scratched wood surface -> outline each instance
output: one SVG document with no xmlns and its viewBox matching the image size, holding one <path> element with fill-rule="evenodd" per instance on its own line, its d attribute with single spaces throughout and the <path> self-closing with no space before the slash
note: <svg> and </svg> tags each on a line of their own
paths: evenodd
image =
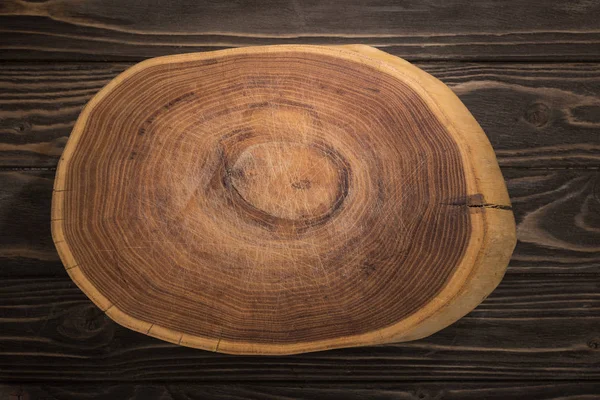
<svg viewBox="0 0 600 400">
<path fill-rule="evenodd" d="M 134 0 L 35 2 L 8 0 L 0 4 L 0 360 L 0 399 L 138 399 L 262 398 L 493 399 L 591 399 L 600 397 L 600 271 L 600 63 L 600 3 L 593 1 L 432 1 L 320 2 L 313 1 L 219 2 L 158 1 L 150 6 Z M 152 56 L 257 44 L 280 43 L 369 44 L 413 61 L 452 87 L 487 132 L 503 169 L 517 220 L 519 241 L 503 283 L 483 304 L 457 323 L 429 338 L 410 343 L 341 350 L 282 358 L 234 357 L 178 347 L 128 330 L 108 320 L 68 279 L 51 242 L 49 224 L 51 191 L 55 167 L 78 113 L 95 92 L 132 63 Z"/>
<path fill-rule="evenodd" d="M 112 319 L 129 328 L 176 344 L 229 354 L 278 355 L 415 340 L 441 330 L 474 309 L 501 281 L 516 243 L 516 228 L 506 186 L 487 136 L 451 89 L 414 65 L 367 45 L 339 46 L 286 45 L 249 47 L 150 59 L 122 73 L 89 102 L 72 131 L 57 168 L 52 201 L 52 237 L 70 278 Z"/>
</svg>

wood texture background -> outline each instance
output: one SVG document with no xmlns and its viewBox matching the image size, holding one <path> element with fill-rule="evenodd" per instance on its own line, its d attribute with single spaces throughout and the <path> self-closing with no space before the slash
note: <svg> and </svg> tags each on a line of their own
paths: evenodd
<svg viewBox="0 0 600 400">
<path fill-rule="evenodd" d="M 0 383 L 0 399 L 121 399 L 279 398 L 476 399 L 592 399 L 600 396 L 600 2 L 591 1 L 403 1 L 271 1 L 259 2 L 159 1 L 149 5 L 135 0 L 36 2 L 7 0 L 0 2 Z M 462 320 L 429 338 L 410 343 L 332 351 L 287 357 L 234 357 L 174 346 L 122 328 L 106 318 L 67 278 L 50 238 L 50 201 L 56 163 L 80 110 L 93 94 L 125 68 L 147 57 L 236 46 L 277 43 L 367 43 L 408 59 L 445 82 L 459 95 L 489 136 L 504 172 L 517 220 L 519 241 L 504 282 L 484 303 Z"/>
<path fill-rule="evenodd" d="M 159 0 L 152 2 L 109 0 L 31 2 L 20 0 L 4 0 L 0 8 L 0 46 L 4 51 L 3 59 L 96 60 L 133 59 L 238 46 L 293 43 L 316 44 L 347 44 L 360 43 L 382 47 L 392 54 L 411 59 L 514 60 L 577 60 L 600 61 L 600 33 L 597 19 L 600 5 L 595 0 L 577 0 L 568 2 L 557 0 L 538 2 L 527 0 L 500 1 L 488 0 L 475 1 L 465 0 L 411 0 L 399 2 L 391 0 L 335 0 L 329 1 L 307 0 L 228 1 Z"/>
</svg>

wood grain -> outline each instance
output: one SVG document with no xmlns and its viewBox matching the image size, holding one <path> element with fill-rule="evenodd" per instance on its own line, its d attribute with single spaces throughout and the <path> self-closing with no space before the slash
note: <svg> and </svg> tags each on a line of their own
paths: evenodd
<svg viewBox="0 0 600 400">
<path fill-rule="evenodd" d="M 109 319 L 67 278 L 3 279 L 0 283 L 0 318 L 3 328 L 0 333 L 0 379 L 5 382 L 45 382 L 49 384 L 96 382 L 186 382 L 206 383 L 218 381 L 282 382 L 291 383 L 340 381 L 371 384 L 413 381 L 456 382 L 522 380 L 560 382 L 566 380 L 591 381 L 600 379 L 599 346 L 600 315 L 599 276 L 549 275 L 507 275 L 498 288 L 474 311 L 451 326 L 425 339 L 389 345 L 336 350 L 285 357 L 230 356 L 173 345 L 124 328 Z"/>
<path fill-rule="evenodd" d="M 506 180 L 517 224 L 518 242 L 507 273 L 599 273 L 600 269 L 598 208 L 599 202 L 600 172 L 593 170 L 535 170 L 504 168 L 503 173 Z M 0 277 L 64 276 L 64 270 L 51 240 L 50 229 L 50 207 L 55 170 L 34 170 L 16 171 L 0 171 Z M 528 215 L 527 224 L 522 224 Z"/>
<path fill-rule="evenodd" d="M 368 2 L 358 0 L 321 2 L 315 1 L 273 0 L 260 2 L 240 1 L 226 3 L 206 1 L 162 0 L 148 5 L 133 1 L 95 1 L 28 2 L 20 0 L 4 0 L 0 7 L 0 50 L 2 59 L 102 60 L 137 59 L 169 54 L 211 50 L 235 46 L 300 43 L 309 44 L 347 44 L 360 43 L 378 46 L 395 55 L 411 59 L 532 60 L 600 60 L 600 37 L 597 20 L 599 5 L 593 1 L 564 2 L 559 0 L 546 1 L 542 4 L 525 0 L 512 1 L 507 5 L 490 0 L 477 1 L 457 0 L 443 2 L 428 0 L 398 3 L 391 0 Z"/>
<path fill-rule="evenodd" d="M 184 384 L 162 385 L 155 384 L 147 385 L 124 384 L 120 385 L 90 385 L 38 386 L 29 384 L 23 385 L 0 385 L 0 396 L 4 396 L 7 400 L 76 400 L 83 398 L 98 400 L 126 399 L 133 400 L 157 400 L 252 399 L 276 400 L 285 399 L 334 399 L 363 400 L 367 399 L 390 400 L 500 400 L 510 399 L 545 400 L 573 400 L 592 399 L 600 395 L 600 391 L 595 383 L 524 383 L 514 382 L 502 383 L 480 382 L 463 383 L 455 382 L 424 382 L 420 383 L 364 385 L 347 383 L 342 385 L 338 384 L 303 385 L 258 385 L 254 384 L 204 385 Z"/>
<path fill-rule="evenodd" d="M 598 127 L 600 121 L 596 115 L 600 109 L 600 66 L 596 64 L 493 64 L 437 62 L 416 64 L 449 85 L 471 111 L 486 133 L 502 166 L 533 167 L 600 167 Z M 76 120 L 83 107 L 92 96 L 119 73 L 131 65 L 127 63 L 6 63 L 0 70 L 0 167 L 24 166 L 55 166 Z"/>
<path fill-rule="evenodd" d="M 524 272 L 537 271 L 539 266 L 543 270 L 579 272 L 598 272 L 600 251 L 600 172 L 598 171 L 520 170 L 506 173 L 511 200 L 513 204 L 518 225 L 517 232 L 519 244 L 512 258 L 512 270 Z"/>
<path fill-rule="evenodd" d="M 182 345 L 236 354 L 285 354 L 414 339 L 429 335 L 466 314 L 493 290 L 503 275 L 515 242 L 514 221 L 504 182 L 491 147 L 478 124 L 450 89 L 413 65 L 370 47 L 271 46 L 164 57 L 143 61 L 117 77 L 89 102 L 77 121 L 58 166 L 52 202 L 52 236 L 70 278 L 111 318 L 129 328 Z"/>
<path fill-rule="evenodd" d="M 76 120 L 83 107 L 98 90 L 126 68 L 128 64 L 71 64 L 67 65 L 55 64 L 18 64 L 3 65 L 0 72 L 0 166 L 55 166 Z"/>
<path fill-rule="evenodd" d="M 598 31 L 598 1 L 433 1 L 320 2 L 274 1 L 255 2 L 159 1 L 147 6 L 137 1 L 31 1 L 9 0 L 0 2 L 0 174 L 0 275 L 6 285 L 0 289 L 0 380 L 24 382 L 24 386 L 1 386 L 0 399 L 107 399 L 302 398 L 453 399 L 598 399 L 600 331 L 598 323 L 599 214 L 599 65 L 588 61 L 600 61 L 600 35 Z M 98 61 L 137 61 L 153 56 L 249 45 L 295 43 L 336 44 L 367 43 L 412 60 L 445 60 L 418 65 L 452 87 L 483 127 L 493 145 L 507 181 L 519 226 L 520 240 L 503 284 L 488 300 L 462 321 L 421 342 L 344 350 L 282 358 L 231 357 L 176 347 L 119 327 L 105 318 L 67 278 L 50 239 L 49 208 L 55 167 L 77 116 L 88 99 L 130 64 Z M 559 171 L 553 167 L 581 168 Z"/>
<path fill-rule="evenodd" d="M 2 276 L 63 276 L 64 267 L 57 254 L 51 235 L 50 219 L 52 188 L 55 171 L 42 170 L 34 171 L 0 171 L 0 268 Z"/>
</svg>

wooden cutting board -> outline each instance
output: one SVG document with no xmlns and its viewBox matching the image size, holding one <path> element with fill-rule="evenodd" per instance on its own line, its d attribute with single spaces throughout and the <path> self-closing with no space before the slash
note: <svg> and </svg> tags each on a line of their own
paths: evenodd
<svg viewBox="0 0 600 400">
<path fill-rule="evenodd" d="M 500 282 L 515 244 L 515 225 L 506 188 L 492 149 L 483 131 L 458 98 L 441 82 L 407 62 L 367 46 L 328 47 L 289 45 L 245 48 L 163 57 L 144 61 L 121 74 L 95 96 L 80 115 L 59 164 L 52 203 L 52 233 L 60 256 L 73 281 L 111 318 L 128 328 L 185 346 L 235 354 L 286 354 L 418 339 L 446 327 L 476 307 Z"/>
</svg>

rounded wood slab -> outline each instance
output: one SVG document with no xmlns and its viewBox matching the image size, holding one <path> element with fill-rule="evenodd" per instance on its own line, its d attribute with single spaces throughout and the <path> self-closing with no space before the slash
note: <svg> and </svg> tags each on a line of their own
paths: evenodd
<svg viewBox="0 0 600 400">
<path fill-rule="evenodd" d="M 53 197 L 52 232 L 59 254 L 72 279 L 110 318 L 134 330 L 182 345 L 228 353 L 251 354 L 283 354 L 418 339 L 442 329 L 475 308 L 500 282 L 515 244 L 514 220 L 505 186 L 490 143 L 470 113 L 445 85 L 407 62 L 366 46 L 323 47 L 293 45 L 244 48 L 164 57 L 144 61 L 118 76 L 90 101 L 79 118 L 59 164 Z"/>
</svg>

